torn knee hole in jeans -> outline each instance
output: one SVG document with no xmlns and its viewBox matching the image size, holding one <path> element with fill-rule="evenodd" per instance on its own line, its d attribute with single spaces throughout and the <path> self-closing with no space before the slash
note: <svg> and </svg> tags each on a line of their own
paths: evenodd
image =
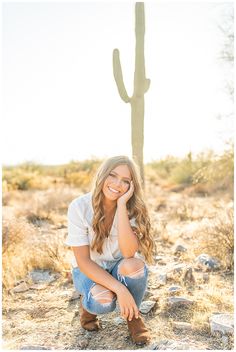
<svg viewBox="0 0 236 352">
<path fill-rule="evenodd" d="M 137 270 L 125 275 L 121 274 L 118 275 L 125 276 L 131 278 L 142 278 L 144 275 L 144 266 L 142 267 Z"/>
<path fill-rule="evenodd" d="M 113 295 L 111 295 L 111 291 L 107 290 L 102 290 L 104 291 L 101 291 L 97 293 L 95 293 L 95 294 L 90 291 L 91 294 L 94 300 L 95 300 L 99 303 L 104 305 L 109 304 L 113 301 Z"/>
</svg>

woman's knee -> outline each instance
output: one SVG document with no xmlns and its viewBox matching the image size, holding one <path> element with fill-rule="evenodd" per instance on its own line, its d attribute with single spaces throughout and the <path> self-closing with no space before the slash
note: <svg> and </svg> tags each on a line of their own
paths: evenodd
<svg viewBox="0 0 236 352">
<path fill-rule="evenodd" d="M 116 296 L 113 292 L 109 290 L 105 287 L 101 285 L 97 284 L 93 286 L 90 291 L 92 296 L 95 301 L 101 304 L 111 304 L 114 299 Z"/>
<path fill-rule="evenodd" d="M 138 258 L 133 258 L 135 257 L 131 258 L 126 258 L 122 260 L 119 266 L 119 274 L 130 277 L 135 278 L 139 278 L 144 276 L 145 263 L 140 259 Z"/>
</svg>

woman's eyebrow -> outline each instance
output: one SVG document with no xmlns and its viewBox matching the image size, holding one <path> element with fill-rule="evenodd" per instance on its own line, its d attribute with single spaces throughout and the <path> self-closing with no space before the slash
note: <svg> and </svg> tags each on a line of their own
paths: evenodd
<svg viewBox="0 0 236 352">
<path fill-rule="evenodd" d="M 112 172 L 116 175 L 121 177 L 122 179 L 126 179 L 130 181 L 131 181 L 131 179 L 127 177 L 123 177 L 119 175 L 119 174 L 114 171 L 110 171 Z"/>
</svg>

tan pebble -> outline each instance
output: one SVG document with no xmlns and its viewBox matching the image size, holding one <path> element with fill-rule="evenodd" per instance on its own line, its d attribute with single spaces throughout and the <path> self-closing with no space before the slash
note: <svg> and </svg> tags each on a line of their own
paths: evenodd
<svg viewBox="0 0 236 352">
<path fill-rule="evenodd" d="M 15 293 L 19 293 L 24 292 L 28 290 L 29 290 L 29 286 L 24 282 L 20 283 L 19 285 L 12 289 L 12 292 Z"/>
</svg>

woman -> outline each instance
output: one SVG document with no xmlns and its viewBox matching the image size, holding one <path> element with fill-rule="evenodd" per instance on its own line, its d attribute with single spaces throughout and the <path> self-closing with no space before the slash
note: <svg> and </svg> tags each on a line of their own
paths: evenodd
<svg viewBox="0 0 236 352">
<path fill-rule="evenodd" d="M 138 250 L 148 262 L 152 262 L 152 253 L 154 244 L 150 232 L 150 222 L 147 210 L 142 197 L 140 177 L 134 162 L 125 156 L 117 156 L 108 159 L 101 165 L 94 180 L 92 192 L 79 197 L 72 201 L 68 210 L 68 235 L 65 243 L 72 247 L 74 255 L 72 275 L 75 287 L 82 295 L 80 318 L 81 326 L 88 331 L 98 330 L 100 326 L 96 314 L 104 314 L 114 310 L 118 300 L 121 316 L 127 320 L 128 327 L 132 340 L 137 344 L 147 343 L 150 339 L 150 334 L 139 313 L 139 308 L 145 292 L 147 281 L 147 268 L 144 262 L 138 255 Z"/>
</svg>

